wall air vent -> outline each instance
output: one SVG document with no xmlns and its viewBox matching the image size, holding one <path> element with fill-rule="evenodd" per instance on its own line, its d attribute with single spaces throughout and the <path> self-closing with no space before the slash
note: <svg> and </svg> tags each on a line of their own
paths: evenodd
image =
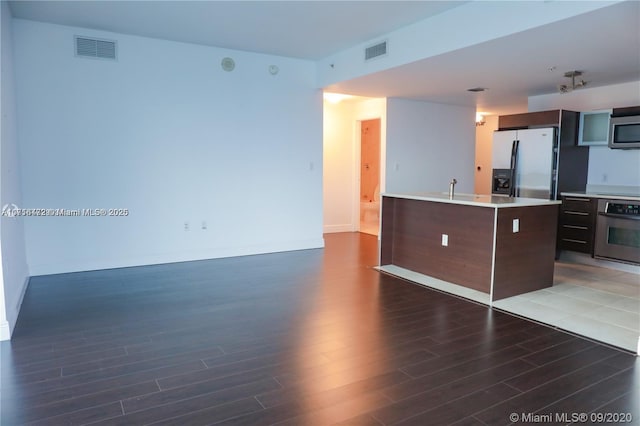
<svg viewBox="0 0 640 426">
<path fill-rule="evenodd" d="M 78 36 L 75 36 L 75 55 L 81 57 L 116 60 L 116 50 L 117 46 L 115 41 Z"/>
<path fill-rule="evenodd" d="M 384 41 L 366 48 L 365 49 L 365 61 L 368 60 L 388 54 L 387 53 L 387 41 Z"/>
</svg>

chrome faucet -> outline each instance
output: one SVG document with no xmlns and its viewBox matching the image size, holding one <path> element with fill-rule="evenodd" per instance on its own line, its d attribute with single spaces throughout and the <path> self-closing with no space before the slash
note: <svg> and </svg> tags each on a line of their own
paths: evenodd
<svg viewBox="0 0 640 426">
<path fill-rule="evenodd" d="M 455 186 L 457 184 L 457 180 L 455 178 L 451 180 L 449 188 L 449 199 L 453 199 L 454 196 Z"/>
</svg>

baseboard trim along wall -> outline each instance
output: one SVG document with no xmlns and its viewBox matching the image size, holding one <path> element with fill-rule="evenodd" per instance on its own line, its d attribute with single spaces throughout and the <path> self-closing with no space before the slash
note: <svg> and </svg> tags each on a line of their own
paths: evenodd
<svg viewBox="0 0 640 426">
<path fill-rule="evenodd" d="M 27 289 L 29 284 L 30 276 L 26 276 L 24 280 L 22 286 L 18 299 L 15 305 L 16 315 L 16 323 L 17 321 L 17 317 L 20 311 L 21 306 L 23 302 Z M 15 327 L 15 323 L 13 325 L 13 327 Z"/>
<path fill-rule="evenodd" d="M 239 247 L 231 247 L 193 252 L 179 252 L 129 258 L 94 260 L 90 259 L 60 264 L 29 264 L 29 270 L 33 276 L 100 270 L 181 262 L 213 259 L 281 252 L 324 248 L 324 238 L 283 242 L 281 243 Z"/>
<path fill-rule="evenodd" d="M 10 340 L 16 325 L 21 307 L 26 293 L 29 282 L 30 277 L 26 276 L 23 281 L 21 289 L 19 294 L 15 303 L 8 303 L 6 307 L 12 311 L 6 312 L 8 319 L 0 324 L 0 341 Z"/>
<path fill-rule="evenodd" d="M 352 224 L 342 224 L 340 225 L 325 225 L 323 231 L 325 233 L 331 233 L 350 232 L 354 232 L 358 229 L 354 229 L 354 225 Z"/>
<path fill-rule="evenodd" d="M 3 341 L 10 340 L 10 334 L 11 336 L 10 327 L 8 321 L 2 321 L 4 322 L 0 322 L 0 341 Z"/>
</svg>

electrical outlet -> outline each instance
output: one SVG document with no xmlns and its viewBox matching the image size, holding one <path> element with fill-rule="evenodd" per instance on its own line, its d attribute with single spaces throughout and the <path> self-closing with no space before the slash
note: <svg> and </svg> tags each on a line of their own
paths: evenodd
<svg viewBox="0 0 640 426">
<path fill-rule="evenodd" d="M 207 225 L 206 221 L 202 221 L 201 228 L 201 229 L 205 230 L 207 229 Z"/>
<path fill-rule="evenodd" d="M 448 235 L 446 234 L 442 234 L 442 246 L 448 246 Z"/>
<path fill-rule="evenodd" d="M 520 226 L 519 225 L 519 219 L 513 219 L 512 225 L 512 229 L 513 233 L 518 233 L 519 231 Z"/>
<path fill-rule="evenodd" d="M 184 222 L 184 231 L 189 231 L 189 222 Z"/>
</svg>

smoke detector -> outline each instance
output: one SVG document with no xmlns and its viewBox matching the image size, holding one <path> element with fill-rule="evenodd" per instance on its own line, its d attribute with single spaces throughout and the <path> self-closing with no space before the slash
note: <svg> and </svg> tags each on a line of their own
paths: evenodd
<svg viewBox="0 0 640 426">
<path fill-rule="evenodd" d="M 569 71 L 564 73 L 564 77 L 572 79 L 570 84 L 564 84 L 558 85 L 558 91 L 561 93 L 568 93 L 578 88 L 586 86 L 588 82 L 582 79 L 576 80 L 576 78 L 582 76 L 584 72 L 575 70 L 573 71 Z"/>
<path fill-rule="evenodd" d="M 232 58 L 228 57 L 224 57 L 221 62 L 221 66 L 224 71 L 230 72 L 234 70 L 235 66 L 235 62 Z"/>
</svg>

